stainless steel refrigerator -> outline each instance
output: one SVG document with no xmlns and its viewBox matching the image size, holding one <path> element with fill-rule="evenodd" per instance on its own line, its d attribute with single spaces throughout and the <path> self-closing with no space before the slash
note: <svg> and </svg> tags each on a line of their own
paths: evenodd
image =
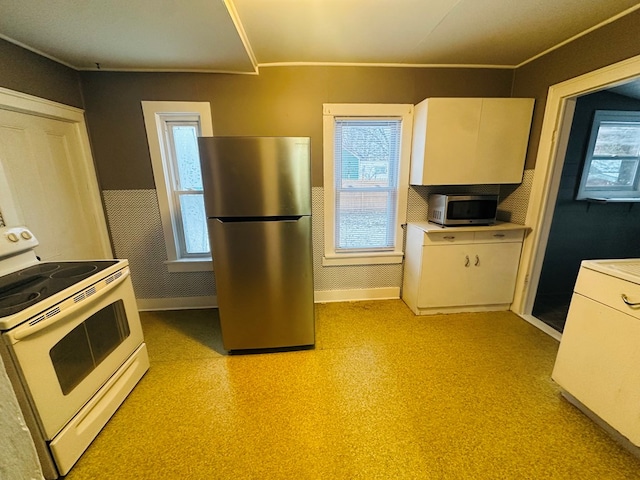
<svg viewBox="0 0 640 480">
<path fill-rule="evenodd" d="M 212 253 L 223 344 L 226 350 L 237 350 L 311 346 L 315 341 L 311 223 L 310 139 L 299 137 L 202 137 L 198 139 L 202 171 L 207 222 Z"/>
</svg>

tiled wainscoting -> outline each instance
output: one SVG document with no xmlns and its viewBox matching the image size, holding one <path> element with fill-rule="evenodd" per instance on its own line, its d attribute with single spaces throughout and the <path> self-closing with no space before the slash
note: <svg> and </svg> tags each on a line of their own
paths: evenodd
<svg viewBox="0 0 640 480">
<path fill-rule="evenodd" d="M 104 190 L 103 195 L 110 232 L 117 258 L 129 258 L 133 283 L 141 309 L 215 306 L 216 302 L 215 280 L 212 272 L 169 272 L 165 264 L 167 256 L 156 193 L 153 189 L 139 190 Z M 402 281 L 402 265 L 322 266 L 324 248 L 323 187 L 313 187 L 312 192 L 314 283 L 317 301 L 331 301 L 385 298 L 398 298 Z M 499 193 L 502 199 L 499 209 L 500 218 L 524 225 L 528 200 L 533 177 L 533 170 L 526 170 L 522 185 L 508 186 L 411 187 L 409 191 L 407 221 L 418 221 L 426 219 L 428 194 L 446 191 L 450 193 Z"/>
<path fill-rule="evenodd" d="M 157 197 L 155 189 L 147 190 L 103 190 L 107 219 L 116 257 L 129 259 L 133 285 L 140 307 L 159 308 L 173 304 L 183 305 L 185 302 L 171 299 L 190 298 L 189 306 L 209 306 L 214 304 L 215 286 L 213 272 L 169 272 L 165 263 L 167 256 Z"/>
</svg>

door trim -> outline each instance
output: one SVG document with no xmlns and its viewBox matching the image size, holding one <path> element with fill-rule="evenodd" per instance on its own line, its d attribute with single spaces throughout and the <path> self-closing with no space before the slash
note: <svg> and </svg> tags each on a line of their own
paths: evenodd
<svg viewBox="0 0 640 480">
<path fill-rule="evenodd" d="M 625 83 L 634 78 L 640 76 L 640 55 L 625 60 L 554 85 L 549 88 L 536 160 L 533 183 L 529 200 L 525 225 L 531 228 L 531 233 L 525 238 L 517 280 L 512 310 L 516 313 L 524 316 L 531 315 L 536 294 L 552 220 L 559 183 L 559 174 L 562 168 L 569 132 L 566 126 L 571 124 L 576 97 L 609 87 Z"/>
<path fill-rule="evenodd" d="M 79 140 L 81 163 L 79 172 L 86 181 L 86 186 L 89 194 L 85 199 L 88 211 L 95 220 L 95 226 L 98 230 L 99 248 L 105 258 L 112 258 L 113 254 L 109 236 L 98 182 L 90 145 L 84 114 L 84 110 L 27 94 L 0 87 L 0 109 L 63 121 L 73 124 Z M 13 225 L 21 223 L 19 216 L 10 192 L 9 186 L 0 163 L 0 204 L 4 221 L 8 225 Z"/>
</svg>

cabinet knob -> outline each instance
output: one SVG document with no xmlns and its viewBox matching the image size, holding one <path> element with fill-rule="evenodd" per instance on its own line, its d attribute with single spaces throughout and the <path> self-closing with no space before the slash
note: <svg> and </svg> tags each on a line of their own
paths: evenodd
<svg viewBox="0 0 640 480">
<path fill-rule="evenodd" d="M 444 236 L 443 238 L 447 240 L 451 240 L 455 239 L 455 236 Z"/>
<path fill-rule="evenodd" d="M 503 233 L 497 233 L 493 235 L 494 237 L 501 238 L 505 237 L 505 234 Z"/>
<path fill-rule="evenodd" d="M 478 255 L 475 255 L 475 266 L 479 266 L 480 260 Z"/>
<path fill-rule="evenodd" d="M 470 260 L 468 255 L 466 255 L 465 258 L 466 259 L 465 263 L 465 267 L 469 267 L 470 263 Z"/>
</svg>

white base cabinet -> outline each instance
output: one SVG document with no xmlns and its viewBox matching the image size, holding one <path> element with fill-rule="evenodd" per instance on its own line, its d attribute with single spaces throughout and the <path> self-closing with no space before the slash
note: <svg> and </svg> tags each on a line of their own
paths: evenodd
<svg viewBox="0 0 640 480">
<path fill-rule="evenodd" d="M 625 260 L 583 261 L 579 272 L 553 372 L 552 377 L 570 396 L 578 401 L 577 406 L 594 415 L 636 447 L 640 446 L 640 360 L 640 259 Z M 627 275 L 630 268 L 637 270 L 637 274 Z"/>
<path fill-rule="evenodd" d="M 415 314 L 446 313 L 472 311 L 507 310 L 512 302 L 524 233 L 524 226 L 511 224 L 480 227 L 460 227 L 444 228 L 424 222 L 407 224 L 407 239 L 402 298 Z"/>
</svg>

